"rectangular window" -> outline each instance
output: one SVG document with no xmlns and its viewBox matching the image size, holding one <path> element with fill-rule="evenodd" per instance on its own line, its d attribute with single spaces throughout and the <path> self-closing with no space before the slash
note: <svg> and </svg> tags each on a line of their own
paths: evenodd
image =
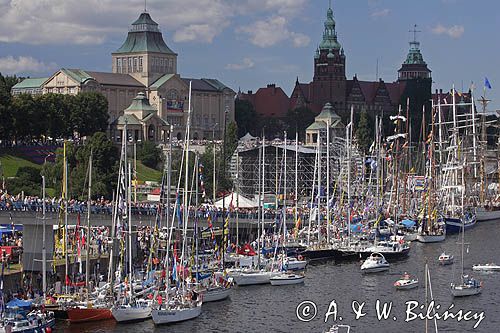
<svg viewBox="0 0 500 333">
<path fill-rule="evenodd" d="M 135 72 L 137 72 L 138 62 L 138 60 L 136 56 L 133 61 L 134 61 L 134 65 L 133 70 Z"/>
<path fill-rule="evenodd" d="M 128 59 L 128 67 L 127 71 L 128 73 L 132 72 L 132 59 L 130 56 Z"/>
<path fill-rule="evenodd" d="M 139 71 L 142 72 L 143 70 L 143 57 L 139 57 Z"/>
</svg>

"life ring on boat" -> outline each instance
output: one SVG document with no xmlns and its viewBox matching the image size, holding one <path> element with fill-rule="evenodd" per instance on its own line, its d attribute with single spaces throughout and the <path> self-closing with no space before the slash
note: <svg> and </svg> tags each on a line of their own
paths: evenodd
<svg viewBox="0 0 500 333">
<path fill-rule="evenodd" d="M 302 255 L 298 255 L 298 260 L 301 261 L 304 259 Z"/>
</svg>

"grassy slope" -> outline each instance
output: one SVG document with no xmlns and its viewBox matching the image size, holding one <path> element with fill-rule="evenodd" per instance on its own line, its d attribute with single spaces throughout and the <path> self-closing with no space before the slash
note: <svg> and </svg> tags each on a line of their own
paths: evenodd
<svg viewBox="0 0 500 333">
<path fill-rule="evenodd" d="M 152 181 L 161 182 L 162 173 L 161 172 L 143 165 L 140 161 L 137 161 L 137 176 L 139 181 Z"/>
<path fill-rule="evenodd" d="M 20 167 L 28 166 L 33 167 L 40 169 L 42 166 L 34 163 L 30 161 L 16 156 L 6 154 L 1 156 L 0 157 L 0 162 L 2 166 L 4 177 L 13 177 L 16 175 L 17 171 Z"/>
</svg>

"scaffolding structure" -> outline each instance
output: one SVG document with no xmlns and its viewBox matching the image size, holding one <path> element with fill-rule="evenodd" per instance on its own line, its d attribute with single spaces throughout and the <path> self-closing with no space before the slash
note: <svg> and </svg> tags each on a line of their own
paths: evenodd
<svg viewBox="0 0 500 333">
<path fill-rule="evenodd" d="M 283 141 L 265 141 L 264 182 L 265 198 L 278 196 L 283 194 L 283 177 L 286 177 L 287 189 L 287 196 L 295 196 L 295 181 L 296 145 L 295 141 L 288 141 L 286 147 Z M 258 141 L 249 146 L 240 145 L 232 157 L 230 169 L 232 179 L 236 190 L 243 195 L 250 197 L 257 195 L 259 183 L 259 170 L 262 166 L 261 155 L 262 157 L 262 142 Z M 306 146 L 299 143 L 298 148 L 298 175 L 297 179 L 298 185 L 298 200 L 302 201 L 311 197 L 313 188 L 317 187 L 317 177 L 315 181 L 315 166 L 317 162 L 318 146 Z M 340 178 L 345 169 L 345 139 L 340 137 L 333 137 L 330 144 L 330 181 L 331 187 Z M 319 145 L 321 160 L 321 176 L 322 188 L 326 186 L 327 140 Z M 284 152 L 285 148 L 287 152 L 286 157 L 287 171 L 284 176 Z M 265 203 L 270 201 L 265 199 Z"/>
</svg>

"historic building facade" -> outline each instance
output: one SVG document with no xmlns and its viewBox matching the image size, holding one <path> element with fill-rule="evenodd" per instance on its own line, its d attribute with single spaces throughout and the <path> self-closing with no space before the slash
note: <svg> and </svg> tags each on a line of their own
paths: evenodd
<svg viewBox="0 0 500 333">
<path fill-rule="evenodd" d="M 119 49 L 112 53 L 112 73 L 90 71 L 79 69 L 61 69 L 48 78 L 27 79 L 13 87 L 12 94 L 28 93 L 35 94 L 57 93 L 62 94 L 75 94 L 92 91 L 100 92 L 108 99 L 110 133 L 113 138 L 120 138 L 114 134 L 117 130 L 116 125 L 122 123 L 117 119 L 125 114 L 124 110 L 130 106 L 139 93 L 143 92 L 150 106 L 156 110 L 156 115 L 173 127 L 173 137 L 180 140 L 184 138 L 188 115 L 189 87 L 191 83 L 191 139 L 211 139 L 214 127 L 215 138 L 221 138 L 224 124 L 234 121 L 234 91 L 216 79 L 198 79 L 182 78 L 177 69 L 177 54 L 168 47 L 157 24 L 147 12 L 143 12 L 132 24 L 125 41 Z M 153 138 L 157 141 L 163 141 L 166 137 L 157 133 L 153 136 L 145 134 L 138 136 L 146 140 Z"/>
<path fill-rule="evenodd" d="M 397 80 L 393 82 L 386 82 L 381 79 L 377 81 L 367 81 L 359 80 L 356 75 L 351 80 L 346 77 L 347 56 L 340 42 L 332 8 L 328 8 L 322 38 L 315 52 L 313 62 L 313 80 L 308 83 L 300 82 L 297 77 L 293 91 L 290 96 L 288 105 L 284 106 L 280 103 L 275 102 L 277 106 L 273 113 L 277 117 L 284 114 L 289 110 L 301 107 L 307 107 L 317 114 L 321 112 L 326 103 L 330 103 L 334 110 L 347 125 L 351 107 L 353 108 L 356 115 L 365 109 L 372 120 L 376 115 L 387 116 L 397 113 L 400 105 L 406 113 L 406 104 L 409 99 L 409 110 L 415 119 L 421 117 L 423 105 L 430 109 L 431 87 L 431 72 L 427 67 L 420 50 L 420 43 L 414 40 L 410 43 L 410 49 L 406 59 L 399 70 Z M 238 94 L 238 98 L 250 100 L 258 113 L 270 116 L 271 112 L 265 110 L 253 101 L 260 99 L 258 95 L 251 92 Z M 266 100 L 268 105 L 273 96 L 268 96 Z M 280 99 L 276 95 L 274 99 Z"/>
</svg>

